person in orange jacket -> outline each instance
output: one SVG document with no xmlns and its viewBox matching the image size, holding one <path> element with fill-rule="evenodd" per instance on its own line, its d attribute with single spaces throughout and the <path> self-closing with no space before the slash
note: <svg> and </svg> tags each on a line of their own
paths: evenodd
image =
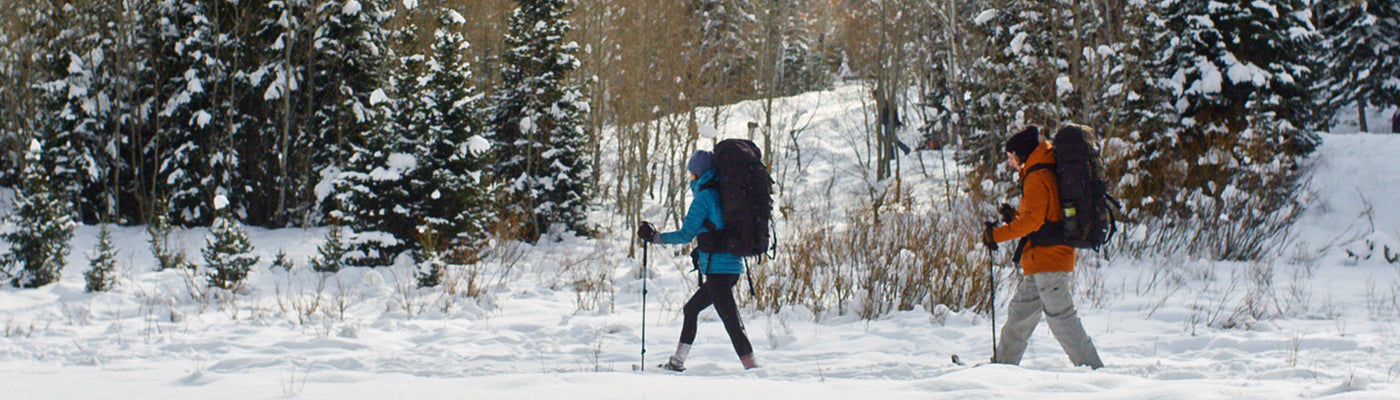
<svg viewBox="0 0 1400 400">
<path fill-rule="evenodd" d="M 1009 317 L 1003 328 L 994 363 L 1019 364 L 1030 336 L 1044 313 L 1053 334 L 1074 365 L 1101 368 L 1103 364 L 1091 340 L 1083 328 L 1072 301 L 1071 277 L 1076 261 L 1075 249 L 1065 245 L 1039 245 L 1023 239 L 1016 250 L 1023 274 L 1009 307 Z M 1053 166 L 1055 159 L 1051 144 L 1040 139 L 1039 128 L 1032 125 L 1013 135 L 1005 144 L 1009 165 L 1018 171 L 1022 181 L 1022 195 L 1019 209 L 1009 210 L 1003 205 L 1003 218 L 1011 221 L 1000 227 L 989 221 L 983 234 L 983 244 L 995 250 L 998 243 L 1026 237 L 1038 231 L 1049 222 L 1064 220 L 1054 168 L 1035 167 L 1042 164 Z"/>
</svg>

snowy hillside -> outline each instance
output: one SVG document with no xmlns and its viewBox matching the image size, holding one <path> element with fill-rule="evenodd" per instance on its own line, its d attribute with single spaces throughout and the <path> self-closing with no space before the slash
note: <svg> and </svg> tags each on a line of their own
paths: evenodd
<svg viewBox="0 0 1400 400">
<path fill-rule="evenodd" d="M 98 228 L 80 226 L 61 282 L 38 289 L 0 288 L 0 398 L 29 399 L 105 398 L 316 399 L 379 398 L 644 398 L 667 399 L 762 398 L 844 399 L 863 398 L 1400 398 L 1400 263 L 1386 263 L 1384 246 L 1400 251 L 1400 162 L 1400 135 L 1329 134 L 1313 161 L 1311 207 L 1294 229 L 1295 241 L 1287 258 L 1265 263 L 1221 263 L 1176 259 L 1088 261 L 1077 271 L 1076 304 L 1108 367 L 1097 371 L 1071 367 L 1045 325 L 1036 330 L 1022 366 L 958 367 L 948 361 L 953 353 L 973 362 L 988 358 L 991 345 L 987 315 L 921 307 L 869 321 L 847 314 L 814 318 L 813 312 L 793 306 L 773 315 L 742 309 L 762 369 L 743 372 L 713 311 L 705 311 L 686 373 L 632 372 L 640 352 L 642 312 L 640 260 L 625 257 L 629 230 L 607 211 L 595 211 L 591 218 L 611 231 L 602 239 L 567 237 L 557 243 L 499 244 L 477 269 L 456 272 L 442 288 L 417 290 L 406 258 L 390 269 L 348 269 L 329 277 L 310 271 L 306 263 L 326 233 L 319 229 L 249 230 L 260 262 L 249 276 L 247 291 L 231 298 L 212 295 L 183 271 L 156 272 L 142 227 L 114 228 L 122 271 L 116 290 L 85 294 L 82 274 Z M 867 105 L 858 100 L 866 88 L 849 85 L 781 100 L 787 125 L 802 126 L 805 172 L 783 198 L 801 211 L 848 208 L 871 187 L 856 165 L 868 156 L 861 145 Z M 680 306 L 695 287 L 686 257 L 652 246 L 646 328 L 647 364 L 656 365 L 673 349 L 680 326 Z M 959 174 L 938 152 L 917 152 L 899 159 L 917 201 L 938 201 L 945 177 Z M 741 137 L 758 104 L 733 105 L 720 136 Z M 196 228 L 179 234 L 187 255 L 196 258 L 208 231 Z M 270 266 L 279 249 L 297 264 L 290 272 Z M 1014 282 L 1007 280 L 997 298 L 1003 311 Z M 646 208 L 648 218 L 665 220 L 659 203 Z"/>
</svg>

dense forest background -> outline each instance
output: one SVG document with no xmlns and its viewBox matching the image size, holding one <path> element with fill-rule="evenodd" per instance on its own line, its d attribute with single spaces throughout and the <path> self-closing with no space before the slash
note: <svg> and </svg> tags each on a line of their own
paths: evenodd
<svg viewBox="0 0 1400 400">
<path fill-rule="evenodd" d="M 901 135 L 957 152 L 960 161 L 973 167 L 965 194 L 974 199 L 1007 196 L 1009 185 L 983 185 L 1001 167 L 1000 139 L 1032 122 L 1051 128 L 1070 121 L 1094 127 L 1128 220 L 1151 227 L 1140 248 L 1169 243 L 1218 259 L 1250 259 L 1299 212 L 1300 163 L 1342 107 L 1369 113 L 1400 105 L 1400 2 L 1385 0 L 1150 1 L 1134 0 L 577 0 L 46 0 L 8 4 L 0 13 L 0 184 L 16 188 L 21 201 L 43 191 L 54 197 L 49 214 L 15 213 L 11 218 L 66 222 L 195 226 L 210 225 L 223 213 L 240 223 L 264 227 L 345 226 L 345 252 L 330 252 L 348 265 L 385 265 L 405 250 L 450 249 L 466 263 L 487 236 L 535 239 L 558 228 L 586 234 L 627 227 L 599 227 L 584 216 L 590 208 L 608 208 L 637 222 L 643 193 L 661 196 L 670 209 L 683 209 L 685 185 L 678 166 L 723 115 L 725 104 L 764 99 L 770 108 L 751 128 L 768 155 L 789 135 L 774 128 L 773 99 L 856 81 L 869 88 L 873 180 L 896 182 L 905 178 L 894 162 Z M 617 156 L 616 171 L 603 176 L 600 161 Z"/>
</svg>

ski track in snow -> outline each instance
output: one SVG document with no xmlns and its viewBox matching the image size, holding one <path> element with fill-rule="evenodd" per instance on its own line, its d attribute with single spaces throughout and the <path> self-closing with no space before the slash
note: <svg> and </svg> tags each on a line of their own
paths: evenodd
<svg viewBox="0 0 1400 400">
<path fill-rule="evenodd" d="M 682 305 L 694 287 L 688 259 L 673 248 L 653 248 L 646 321 L 647 373 L 629 371 L 639 358 L 641 307 L 640 259 L 627 258 L 626 227 L 597 241 L 574 237 L 522 248 L 518 263 L 493 262 L 484 269 L 495 283 L 484 300 L 445 295 L 438 291 L 404 293 L 396 287 L 411 282 L 412 265 L 346 270 L 324 281 L 305 267 L 325 233 L 323 229 L 248 230 L 261 261 L 249 278 L 248 291 L 232 300 L 193 300 L 180 271 L 155 272 L 141 227 L 113 227 L 123 276 L 113 293 L 84 294 L 82 274 L 98 228 L 79 227 L 61 283 L 34 290 L 0 289 L 0 398 L 319 398 L 827 398 L 1315 398 L 1400 399 L 1400 311 L 1375 304 L 1400 292 L 1400 266 L 1375 260 L 1350 261 L 1339 249 L 1364 226 L 1362 196 L 1372 205 L 1376 230 L 1400 238 L 1400 162 L 1400 136 L 1327 135 L 1314 161 L 1313 204 L 1297 226 L 1294 250 L 1274 266 L 1275 297 L 1299 296 L 1284 316 L 1236 329 L 1211 328 L 1204 319 L 1233 310 L 1242 289 L 1227 290 L 1233 278 L 1250 264 L 1156 259 L 1081 263 L 1075 302 L 1108 367 L 1098 371 L 1071 367 L 1044 323 L 1035 331 L 1022 366 L 956 367 L 948 362 L 954 352 L 972 364 L 988 358 L 991 342 L 987 317 L 969 312 L 937 314 L 920 308 L 865 322 L 852 315 L 827 315 L 815 322 L 807 310 L 793 307 L 771 315 L 742 311 L 762 369 L 743 372 L 713 311 L 706 311 L 684 375 L 651 370 L 674 349 Z M 867 88 L 847 85 L 781 100 L 780 109 L 812 112 L 811 132 L 802 137 L 806 175 L 795 178 L 791 195 L 813 211 L 851 205 L 864 189 L 852 144 L 862 124 L 860 96 Z M 614 292 L 585 302 L 603 305 L 584 310 L 571 282 L 587 273 L 611 276 Z M 940 170 L 937 151 L 900 158 L 907 176 Z M 941 199 L 941 173 L 930 173 L 930 179 L 911 178 L 914 194 L 925 199 Z M 191 229 L 177 234 L 189 257 L 197 258 L 207 230 Z M 268 268 L 279 247 L 299 264 L 291 273 Z M 726 137 L 742 136 L 746 118 L 730 117 L 719 131 Z M 307 323 L 297 319 L 319 292 L 322 311 Z M 1015 280 L 1011 277 L 998 295 L 1000 323 Z M 758 102 L 733 105 L 734 115 L 757 115 Z M 599 211 L 594 220 L 604 227 L 621 219 Z M 649 205 L 648 217 L 663 220 L 659 204 Z M 1311 267 L 1312 278 L 1296 282 L 1289 279 Z M 420 311 L 405 313 L 405 302 Z"/>
</svg>

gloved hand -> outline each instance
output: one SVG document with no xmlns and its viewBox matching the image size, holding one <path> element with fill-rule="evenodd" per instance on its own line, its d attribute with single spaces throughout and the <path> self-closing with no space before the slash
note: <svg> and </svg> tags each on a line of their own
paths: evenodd
<svg viewBox="0 0 1400 400">
<path fill-rule="evenodd" d="M 649 222 L 642 222 L 637 231 L 638 237 L 645 242 L 657 242 L 659 234 Z"/>
<path fill-rule="evenodd" d="M 1002 218 L 1003 223 L 1008 224 L 1015 220 L 1018 210 L 1014 207 L 1009 204 L 1003 203 L 998 210 L 998 211 Z"/>
<path fill-rule="evenodd" d="M 995 222 L 986 222 L 982 237 L 982 244 L 990 249 L 990 250 L 995 251 L 999 249 L 999 247 L 993 237 L 993 231 L 997 225 Z"/>
</svg>

